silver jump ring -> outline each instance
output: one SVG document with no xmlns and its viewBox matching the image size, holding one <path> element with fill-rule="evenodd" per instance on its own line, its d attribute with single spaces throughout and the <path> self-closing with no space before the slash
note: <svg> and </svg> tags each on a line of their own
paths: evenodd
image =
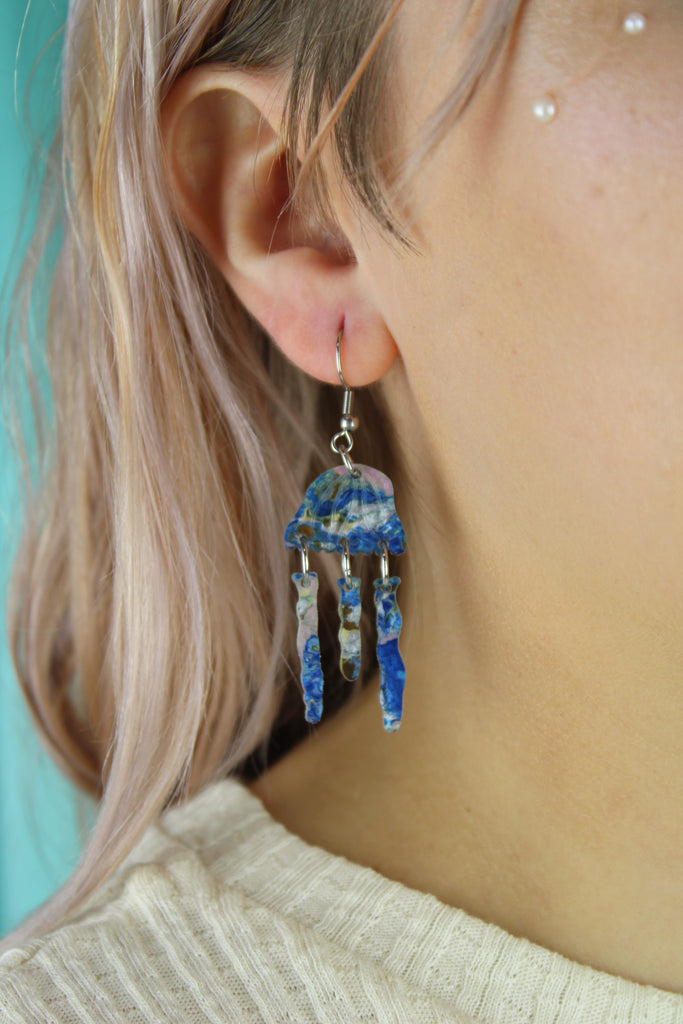
<svg viewBox="0 0 683 1024">
<path fill-rule="evenodd" d="M 347 431 L 343 431 L 335 435 L 330 443 L 332 450 L 341 457 L 345 466 L 354 477 L 359 477 L 360 473 L 350 457 L 349 453 L 353 446 L 353 439 Z M 346 444 L 342 445 L 341 440 L 346 440 Z"/>
<path fill-rule="evenodd" d="M 302 568 L 302 574 L 308 583 L 309 569 L 308 544 L 306 537 L 300 537 L 300 548 Z"/>
<path fill-rule="evenodd" d="M 352 450 L 354 442 L 352 437 L 348 431 L 344 430 L 335 435 L 331 442 L 331 448 L 337 454 L 342 456 Z M 346 443 L 342 444 L 342 439 Z"/>
<path fill-rule="evenodd" d="M 350 589 L 352 577 L 350 555 L 348 539 L 344 538 L 342 542 L 343 551 L 342 556 L 342 567 L 347 587 Z"/>
<path fill-rule="evenodd" d="M 341 452 L 341 457 L 345 466 L 349 471 L 353 477 L 357 478 L 361 475 L 360 472 L 355 465 L 346 451 Z"/>
<path fill-rule="evenodd" d="M 385 586 L 389 580 L 389 561 L 387 545 L 385 541 L 381 541 L 381 567 L 382 581 Z"/>
</svg>

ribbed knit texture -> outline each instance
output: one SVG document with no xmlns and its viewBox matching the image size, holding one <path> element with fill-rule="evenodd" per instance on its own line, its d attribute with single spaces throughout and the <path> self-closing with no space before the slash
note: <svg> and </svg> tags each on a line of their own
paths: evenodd
<svg viewBox="0 0 683 1024">
<path fill-rule="evenodd" d="M 5 1024 L 227 1024 L 294 1024 L 422 1024 L 683 1024 L 683 997 L 640 985 L 582 966 L 476 919 L 433 898 L 304 842 L 271 818 L 259 800 L 238 781 L 231 779 L 212 785 L 184 806 L 170 811 L 148 831 L 120 869 L 77 916 L 51 934 L 5 954 L 0 961 L 0 1020 Z"/>
</svg>

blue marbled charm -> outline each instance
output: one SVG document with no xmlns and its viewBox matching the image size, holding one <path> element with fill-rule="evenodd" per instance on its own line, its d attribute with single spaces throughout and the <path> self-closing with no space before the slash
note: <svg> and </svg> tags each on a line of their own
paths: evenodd
<svg viewBox="0 0 683 1024">
<path fill-rule="evenodd" d="M 339 607 L 340 626 L 339 630 L 340 656 L 340 667 L 343 677 L 350 681 L 356 680 L 359 676 L 361 664 L 361 636 L 359 627 L 361 612 L 361 579 L 357 577 L 351 577 L 347 585 L 347 581 L 345 577 L 337 580 L 340 590 Z"/>
<path fill-rule="evenodd" d="M 342 552 L 344 540 L 348 541 L 349 554 L 381 554 L 381 543 L 385 542 L 390 553 L 399 554 L 405 550 L 405 533 L 395 509 L 393 486 L 389 478 L 374 468 L 358 464 L 359 476 L 355 476 L 344 466 L 335 467 L 322 474 L 309 486 L 301 506 L 288 525 L 285 534 L 285 547 L 290 548 L 301 548 L 301 537 L 306 539 L 310 548 Z"/>
<path fill-rule="evenodd" d="M 296 611 L 298 620 L 297 647 L 301 663 L 301 679 L 305 708 L 305 721 L 314 724 L 320 721 L 322 710 L 323 678 L 320 656 L 320 648 L 318 632 L 318 611 L 317 606 L 318 576 L 315 572 L 304 573 L 293 573 L 292 579 L 296 586 L 298 596 Z"/>
<path fill-rule="evenodd" d="M 383 713 L 383 723 L 386 732 L 394 732 L 400 727 L 405 679 L 405 669 L 398 645 L 402 622 L 402 618 L 397 604 L 396 591 L 400 583 L 400 577 L 391 577 L 385 581 L 379 579 L 374 581 L 377 630 L 377 653 L 380 670 L 380 693 L 379 698 Z"/>
</svg>

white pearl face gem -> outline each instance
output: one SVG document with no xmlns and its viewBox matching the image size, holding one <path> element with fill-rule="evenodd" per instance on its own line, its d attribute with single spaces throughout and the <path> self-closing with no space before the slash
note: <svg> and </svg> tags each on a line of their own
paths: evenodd
<svg viewBox="0 0 683 1024">
<path fill-rule="evenodd" d="M 557 108 L 555 100 L 551 95 L 546 95 L 534 101 L 533 109 L 534 117 L 542 123 L 547 123 L 551 121 L 555 118 L 557 112 Z"/>
<path fill-rule="evenodd" d="M 647 23 L 645 16 L 640 13 L 635 12 L 628 15 L 623 22 L 623 28 L 625 32 L 632 35 L 636 35 L 641 33 L 645 30 Z"/>
</svg>

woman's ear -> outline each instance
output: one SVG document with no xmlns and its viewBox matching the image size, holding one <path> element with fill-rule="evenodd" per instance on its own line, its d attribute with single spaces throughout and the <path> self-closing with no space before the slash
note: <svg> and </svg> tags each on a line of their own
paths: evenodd
<svg viewBox="0 0 683 1024">
<path fill-rule="evenodd" d="M 237 295 L 292 362 L 307 373 L 323 381 L 338 383 L 335 358 L 336 335 L 344 328 L 344 375 L 351 386 L 363 386 L 381 377 L 391 367 L 397 349 L 374 302 L 348 241 L 341 234 L 336 238 L 298 213 L 290 202 L 286 154 L 280 131 L 286 98 L 285 79 L 205 65 L 189 70 L 176 82 L 163 105 L 161 124 L 168 179 L 181 219 L 206 250 Z"/>
</svg>

